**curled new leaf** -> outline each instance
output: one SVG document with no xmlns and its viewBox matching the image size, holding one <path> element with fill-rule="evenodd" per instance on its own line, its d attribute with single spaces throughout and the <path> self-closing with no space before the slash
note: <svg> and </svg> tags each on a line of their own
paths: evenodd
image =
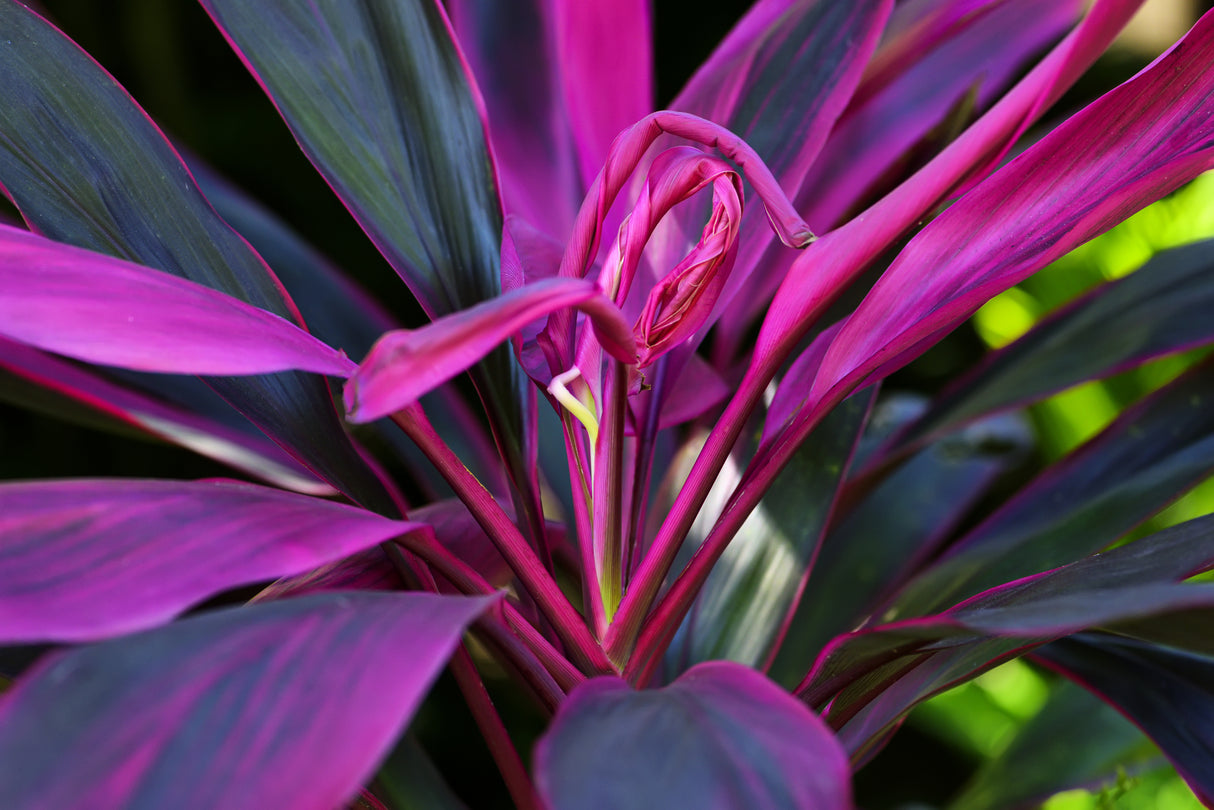
<svg viewBox="0 0 1214 810">
<path fill-rule="evenodd" d="M 549 279 L 515 290 L 466 310 L 440 319 L 422 329 L 393 331 L 379 340 L 345 387 L 345 404 L 352 420 L 360 422 L 371 421 L 413 403 L 423 394 L 465 370 L 531 322 L 555 310 L 572 306 L 589 312 L 602 345 L 625 362 L 635 361 L 635 350 L 630 330 L 613 304 L 604 297 L 595 283 L 579 279 Z"/>
</svg>

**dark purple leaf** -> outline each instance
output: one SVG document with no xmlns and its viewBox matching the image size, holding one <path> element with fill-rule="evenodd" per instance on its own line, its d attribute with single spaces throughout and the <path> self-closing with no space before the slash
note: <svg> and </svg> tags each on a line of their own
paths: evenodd
<svg viewBox="0 0 1214 810">
<path fill-rule="evenodd" d="M 1054 643 L 1037 651 L 1036 657 L 1101 696 L 1141 728 L 1163 751 L 1202 802 L 1208 806 L 1214 803 L 1214 658 L 1208 650 L 1196 652 L 1100 633 L 1084 633 Z M 1209 611 L 1201 617 L 1208 634 Z"/>
<path fill-rule="evenodd" d="M 875 394 L 874 390 L 860 393 L 839 406 L 810 437 L 775 481 L 716 563 L 665 656 L 671 676 L 697 663 L 715 659 L 733 660 L 753 667 L 766 664 L 813 566 L 822 532 L 827 524 L 842 479 Z M 727 466 L 717 481 L 688 536 L 688 551 L 694 550 L 712 527 L 742 474 L 739 465 Z"/>
<path fill-rule="evenodd" d="M 0 642 L 75 641 L 100 638 L 159 625 L 204 598 L 233 587 L 301 573 L 417 528 L 419 524 L 390 520 L 362 509 L 243 483 L 219 481 L 185 482 L 118 480 L 87 480 L 4 484 L 0 492 Z"/>
<path fill-rule="evenodd" d="M 299 143 L 431 316 L 443 315 L 493 297 L 500 289 L 498 257 L 502 224 L 492 168 L 485 147 L 483 127 L 461 58 L 453 44 L 442 7 L 431 0 L 406 0 L 390 3 L 326 0 L 304 4 L 274 0 L 252 4 L 230 0 L 201 0 L 207 10 L 277 106 Z"/>
<path fill-rule="evenodd" d="M 45 658 L 0 699 L 0 790 L 12 810 L 87 805 L 91 808 L 197 808 L 329 810 L 355 795 L 402 731 L 467 626 L 492 600 L 413 594 L 329 594 L 224 610 L 185 620 L 163 628 Z"/>
<path fill-rule="evenodd" d="M 932 407 L 900 440 L 913 442 L 939 434 L 982 415 L 1032 401 L 1089 379 L 1111 375 L 1159 356 L 1214 341 L 1214 322 L 1207 316 L 1214 305 L 1214 258 L 1210 255 L 1214 243 L 1206 241 L 1160 253 L 1132 275 L 1104 285 L 1048 317 L 1015 342 L 992 355 L 937 400 Z"/>
<path fill-rule="evenodd" d="M 502 218 L 493 168 L 487 151 L 478 98 L 452 36 L 443 6 L 434 0 L 401 0 L 391 3 L 333 0 L 301 4 L 279 0 L 254 4 L 221 0 L 201 2 L 268 93 L 305 152 L 432 317 L 451 313 L 499 294 Z M 472 370 L 512 482 L 533 514 L 538 514 L 536 487 L 528 473 L 523 446 L 522 380 L 506 350 L 498 348 Z"/>
<path fill-rule="evenodd" d="M 693 810 L 813 808 L 817 810 L 851 810 L 850 774 L 845 755 L 819 717 L 763 676 L 739 664 L 713 661 L 694 667 L 667 688 L 635 692 L 621 678 L 596 677 L 574 690 L 537 746 L 535 767 L 538 789 L 551 810 L 643 806 Z"/>
<path fill-rule="evenodd" d="M 0 25 L 6 33 L 0 52 L 0 132 L 0 184 L 34 231 L 52 239 L 163 270 L 226 293 L 289 320 L 297 320 L 298 313 L 260 257 L 216 215 L 163 135 L 114 80 L 68 39 L 17 2 L 0 4 Z M 210 385 L 284 449 L 332 486 L 378 508 L 391 509 L 380 483 L 369 473 L 341 427 L 325 381 L 294 372 L 264 377 L 208 380 Z"/>
<path fill-rule="evenodd" d="M 1214 395 L 1214 376 L 1205 362 L 1176 381 L 1126 411 L 1102 433 L 1035 479 L 1032 483 L 954 545 L 942 559 L 910 582 L 894 602 L 894 615 L 901 616 L 922 615 L 1004 582 L 1055 567 L 1107 546 L 1207 476 L 1214 467 L 1214 410 L 1206 405 Z"/>
<path fill-rule="evenodd" d="M 791 624 L 768 674 L 790 687 L 804 678 L 820 651 L 832 638 L 857 626 L 888 589 L 933 553 L 1000 473 L 1014 462 L 1028 444 L 1027 428 L 1018 421 L 1004 419 L 975 425 L 972 430 L 925 449 L 893 473 L 826 535 Z"/>
<path fill-rule="evenodd" d="M 1153 615 L 1180 615 L 1214 604 L 1214 586 L 1178 583 L 1186 577 L 1214 567 L 1214 518 L 1207 517 L 1176 526 L 1147 538 L 1039 575 L 991 589 L 942 614 L 865 629 L 834 640 L 796 693 L 815 706 L 832 699 L 829 717 L 854 755 L 861 755 L 877 742 L 917 703 L 951 686 L 974 677 L 1002 660 L 1045 642 L 1092 627 L 1122 623 Z"/>
<path fill-rule="evenodd" d="M 343 275 L 287 224 L 193 159 L 189 164 L 205 194 L 218 212 L 230 224 L 265 258 L 297 305 L 310 331 L 331 346 L 339 346 L 352 357 L 362 358 L 381 335 L 401 325 L 374 300 Z M 482 423 L 476 419 L 455 390 L 439 389 L 421 400 L 437 431 L 488 487 L 497 480 L 498 457 Z M 378 432 L 377 439 L 403 461 L 416 480 L 433 493 L 450 492 L 425 456 L 395 428 Z"/>
<path fill-rule="evenodd" d="M 279 279 L 297 307 L 310 332 L 330 345 L 339 347 L 352 357 L 362 358 L 380 335 L 400 325 L 379 303 L 353 282 L 275 214 L 244 194 L 199 160 L 189 158 L 189 166 L 201 189 L 215 209 L 264 259 Z"/>
<path fill-rule="evenodd" d="M 89 369 L 18 343 L 0 339 L 0 399 L 88 426 L 146 436 L 152 436 L 222 462 L 276 486 L 312 495 L 328 496 L 336 493 L 262 435 L 243 431 L 115 381 Z M 201 392 L 214 394 L 200 384 Z"/>
</svg>

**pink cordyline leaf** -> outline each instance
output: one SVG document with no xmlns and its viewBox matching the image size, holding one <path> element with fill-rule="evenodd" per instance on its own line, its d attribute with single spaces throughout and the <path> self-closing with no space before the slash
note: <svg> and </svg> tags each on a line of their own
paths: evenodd
<svg viewBox="0 0 1214 810">
<path fill-rule="evenodd" d="M 782 347 L 802 336 L 831 301 L 899 236 L 944 199 L 949 192 L 983 166 L 992 165 L 1039 114 L 1055 101 L 1106 48 L 1143 0 L 1099 0 L 1077 28 L 1007 94 L 930 163 L 871 208 L 834 231 L 824 234 L 812 251 L 799 255 L 784 278 L 767 314 L 756 345 L 755 357 L 783 356 Z"/>
<path fill-rule="evenodd" d="M 663 689 L 634 691 L 624 680 L 612 677 L 595 678 L 575 689 L 536 748 L 536 785 L 550 810 L 635 806 L 639 801 L 648 806 L 682 810 L 788 810 L 851 810 L 850 768 L 844 752 L 821 718 L 755 670 L 730 662 L 709 662 L 694 667 Z"/>
<path fill-rule="evenodd" d="M 975 10 L 973 0 L 954 0 L 879 51 L 847 111 L 843 114 L 797 195 L 798 208 L 815 229 L 833 228 L 856 202 L 900 159 L 972 93 L 974 106 L 983 110 L 1029 57 L 1066 31 L 1078 16 L 1081 4 L 1075 0 L 988 0 Z"/>
<path fill-rule="evenodd" d="M 889 0 L 855 0 L 843 4 L 829 0 L 761 0 L 755 3 L 687 84 L 671 106 L 729 126 L 756 149 L 785 188 L 797 189 L 858 83 L 893 5 Z"/>
<path fill-rule="evenodd" d="M 52 241 L 23 230 L 0 226 L 0 336 L 85 361 L 145 371 L 209 375 L 247 375 L 295 369 L 345 377 L 355 366 L 342 352 L 332 349 L 285 319 L 193 282 L 160 271 Z"/>
<path fill-rule="evenodd" d="M 464 371 L 528 324 L 558 309 L 573 307 L 588 312 L 601 344 L 624 362 L 635 362 L 636 352 L 631 331 L 615 306 L 605 298 L 596 283 L 580 279 L 549 279 L 517 289 L 467 310 L 444 317 L 421 329 L 393 331 L 381 338 L 351 377 L 345 388 L 345 403 L 351 419 L 357 422 L 373 421 L 415 402 L 421 395 Z"/>
<path fill-rule="evenodd" d="M 451 0 L 446 4 L 460 44 L 484 97 L 505 213 L 520 216 L 549 236 L 563 240 L 568 236 L 584 190 L 558 71 L 553 15 L 550 0 L 514 0 L 508 4 L 495 0 Z"/>
<path fill-rule="evenodd" d="M 565 105 L 578 156 L 583 182 L 589 186 L 600 169 L 617 134 L 653 109 L 653 76 L 649 0 L 554 0 L 552 4 L 557 45 L 556 49 Z"/>
<path fill-rule="evenodd" d="M 354 507 L 243 483 L 224 481 L 175 482 L 107 479 L 4 484 L 0 488 L 0 643 L 92 640 L 160 625 L 201 600 L 226 589 L 308 571 L 416 528 L 421 524 L 392 520 Z"/>
<path fill-rule="evenodd" d="M 39 810 L 86 806 L 92 810 L 155 808 L 249 810 L 277 807 L 299 810 L 331 810 L 353 797 L 397 739 L 468 625 L 494 598 L 348 592 L 327 594 L 217 611 L 147 632 L 47 657 L 0 699 L 0 791 L 9 810 Z"/>
<path fill-rule="evenodd" d="M 842 328 L 829 349 L 810 397 L 821 398 L 834 387 L 847 388 L 874 374 L 885 375 L 899 368 L 1001 291 L 1214 165 L 1214 75 L 1207 69 L 1214 54 L 1214 15 L 1207 14 L 1185 38 L 1138 76 L 1090 105 L 952 206 L 909 244 Z"/>
</svg>

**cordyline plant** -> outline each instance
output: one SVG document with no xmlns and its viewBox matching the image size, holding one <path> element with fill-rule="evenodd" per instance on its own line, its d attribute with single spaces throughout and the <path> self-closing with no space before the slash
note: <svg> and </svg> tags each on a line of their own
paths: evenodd
<svg viewBox="0 0 1214 810">
<path fill-rule="evenodd" d="M 202 0 L 202 5 L 273 101 L 301 147 L 418 300 L 431 322 L 405 330 L 275 220 L 181 156 L 109 75 L 50 24 L 14 0 L 0 0 L 0 184 L 24 221 L 0 226 L 0 365 L 6 397 L 158 437 L 227 463 L 251 481 L 55 480 L 0 485 L 0 644 L 51 646 L 0 695 L 0 795 L 5 808 L 314 808 L 394 806 L 374 776 L 441 670 L 448 666 L 518 807 L 851 808 L 851 772 L 871 759 L 920 701 L 1023 654 L 1110 702 L 1152 738 L 1206 804 L 1214 800 L 1214 586 L 1185 580 L 1214 567 L 1214 524 L 1204 518 L 1119 546 L 1124 535 L 1214 470 L 1214 375 L 1205 363 L 1135 405 L 1098 436 L 1002 501 L 990 487 L 1027 441 L 1009 410 L 1071 385 L 1214 340 L 1210 254 L 1202 246 L 1177 251 L 1065 308 L 922 404 L 876 394 L 879 382 L 939 341 L 991 297 L 1214 165 L 1214 15 L 1131 79 L 1024 147 L 1021 137 L 1103 51 L 1139 3 L 1116 0 L 759 0 L 665 111 L 652 112 L 649 0 Z M 1106 773 L 1042 750 L 1049 759 L 971 786 L 956 808 L 1018 807 Z M 517 744 L 484 688 L 487 667 L 503 670 L 549 719 L 534 751 Z M 1086 691 L 1047 707 L 1055 743 L 1078 753 L 1097 732 Z M 182 615 L 214 596 L 256 585 L 256 597 Z"/>
</svg>

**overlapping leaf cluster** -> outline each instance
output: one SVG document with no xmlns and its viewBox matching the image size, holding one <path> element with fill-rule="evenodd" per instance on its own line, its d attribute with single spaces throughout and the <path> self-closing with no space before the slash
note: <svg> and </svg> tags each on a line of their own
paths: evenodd
<svg viewBox="0 0 1214 810">
<path fill-rule="evenodd" d="M 73 480 L 0 484 L 0 645 L 48 645 L 0 696 L 0 791 L 6 807 L 384 807 L 400 799 L 373 778 L 443 667 L 448 666 L 518 807 L 852 808 L 851 775 L 885 745 L 917 703 L 1024 654 L 1117 706 L 1160 747 L 1204 803 L 1214 802 L 1214 585 L 1186 581 L 1214 567 L 1214 524 L 1203 518 L 1121 546 L 1127 533 L 1214 471 L 1214 379 L 1206 362 L 1134 405 L 1101 434 L 1006 497 L 992 487 L 1032 443 L 1014 409 L 1056 391 L 1214 340 L 1208 309 L 1209 246 L 1184 247 L 1072 303 L 923 402 L 879 390 L 883 380 L 933 346 L 992 297 L 1214 165 L 1214 15 L 1132 79 L 1055 126 L 1031 129 L 1102 52 L 1140 4 L 1131 0 L 758 0 L 666 110 L 653 111 L 649 0 L 200 0 L 273 101 L 300 146 L 431 319 L 406 330 L 291 231 L 175 150 L 112 77 L 51 25 L 15 0 L 0 0 L 0 184 L 22 221 L 0 225 L 0 382 L 12 398 L 177 444 L 227 464 L 245 481 Z M 956 806 L 1013 807 L 1101 776 L 1077 756 L 1075 768 L 987 770 Z M 519 749 L 483 684 L 501 666 L 549 721 L 534 753 Z M 434 807 L 451 806 L 414 743 L 405 742 L 424 789 Z M 250 602 L 194 612 L 206 599 L 258 585 Z M 1066 725 L 1078 751 L 1105 716 Z"/>
</svg>

